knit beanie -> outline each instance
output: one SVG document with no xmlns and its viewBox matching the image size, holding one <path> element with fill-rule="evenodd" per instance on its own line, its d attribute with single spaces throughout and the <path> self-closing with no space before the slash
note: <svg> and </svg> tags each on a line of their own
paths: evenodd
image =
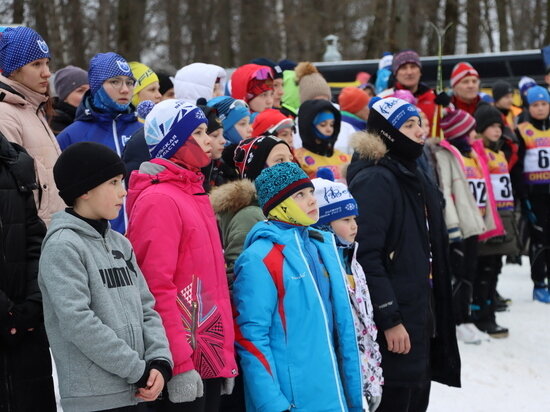
<svg viewBox="0 0 550 412">
<path fill-rule="evenodd" d="M 231 77 L 231 98 L 243 100 L 248 103 L 254 98 L 264 92 L 273 89 L 273 76 L 271 67 L 254 64 L 245 64 L 245 65 L 238 67 L 233 73 Z"/>
<path fill-rule="evenodd" d="M 51 57 L 47 43 L 43 39 L 37 32 L 30 28 L 18 26 L 13 28 L 9 27 L 0 34 L 0 69 L 5 77 L 9 77 L 12 72 L 24 66 L 29 63 L 39 59 Z"/>
<path fill-rule="evenodd" d="M 448 111 L 446 115 L 442 119 L 440 125 L 444 135 L 445 139 L 450 140 L 466 136 L 476 127 L 476 120 L 467 112 L 461 109 L 457 110 Z"/>
<path fill-rule="evenodd" d="M 60 101 L 64 101 L 72 92 L 81 86 L 88 84 L 88 73 L 81 68 L 70 65 L 59 70 L 55 73 L 54 84 L 55 91 Z"/>
<path fill-rule="evenodd" d="M 159 78 L 149 67 L 144 64 L 139 62 L 134 61 L 129 63 L 133 76 L 136 80 L 133 92 L 132 105 L 137 106 L 139 102 L 139 98 L 138 96 L 139 92 L 151 84 L 155 82 L 159 82 Z"/>
<path fill-rule="evenodd" d="M 338 102 L 340 106 L 341 110 L 346 111 L 352 113 L 356 113 L 363 109 L 364 107 L 368 105 L 370 98 L 367 93 L 363 90 L 356 87 L 344 87 L 341 91 L 338 98 Z"/>
<path fill-rule="evenodd" d="M 156 72 L 157 76 L 159 80 L 160 92 L 163 96 L 168 90 L 174 88 L 174 86 L 171 79 L 169 75 L 163 72 Z"/>
<path fill-rule="evenodd" d="M 208 122 L 208 125 L 206 133 L 209 135 L 217 130 L 221 129 L 222 125 L 221 121 L 218 116 L 216 109 L 202 104 L 202 102 L 196 106 L 202 110 L 206 117 Z"/>
<path fill-rule="evenodd" d="M 452 88 L 457 84 L 464 78 L 468 76 L 474 76 L 479 78 L 478 72 L 474 69 L 470 63 L 465 62 L 461 62 L 456 64 L 453 69 L 451 74 L 451 78 L 450 83 Z"/>
<path fill-rule="evenodd" d="M 295 69 L 296 82 L 299 84 L 300 104 L 307 100 L 312 100 L 318 98 L 318 96 L 326 97 L 326 99 L 330 101 L 332 96 L 331 90 L 325 79 L 313 64 L 309 62 L 300 62 Z"/>
<path fill-rule="evenodd" d="M 89 82 L 92 95 L 96 93 L 102 86 L 105 80 L 118 76 L 126 76 L 132 78 L 134 78 L 130 67 L 126 60 L 121 56 L 113 52 L 109 52 L 107 53 L 97 53 L 90 61 L 88 75 Z"/>
<path fill-rule="evenodd" d="M 257 191 L 258 203 L 266 217 L 272 209 L 295 193 L 305 188 L 314 187 L 307 175 L 296 163 L 291 162 L 280 163 L 268 168 L 264 168 L 254 182 Z"/>
<path fill-rule="evenodd" d="M 345 184 L 332 181 L 320 178 L 311 179 L 315 189 L 315 195 L 319 209 L 319 219 L 316 225 L 328 225 L 333 221 L 346 217 L 358 215 L 358 206 Z"/>
<path fill-rule="evenodd" d="M 378 70 L 385 69 L 392 69 L 393 59 L 394 58 L 392 53 L 385 51 L 387 52 L 383 52 L 381 59 L 379 61 L 378 66 Z"/>
<path fill-rule="evenodd" d="M 488 103 L 479 105 L 474 114 L 475 121 L 476 125 L 476 130 L 478 133 L 482 133 L 490 126 L 496 123 L 498 123 L 502 129 L 504 125 L 501 112 L 496 108 Z"/>
<path fill-rule="evenodd" d="M 507 82 L 502 80 L 497 80 L 499 81 L 495 82 L 492 88 L 492 95 L 495 102 L 497 102 L 503 97 L 514 92 L 511 85 Z"/>
<path fill-rule="evenodd" d="M 550 96 L 547 89 L 541 86 L 536 85 L 532 87 L 527 90 L 526 97 L 527 104 L 530 105 L 538 101 L 545 101 L 549 103 L 550 103 Z"/>
<path fill-rule="evenodd" d="M 526 76 L 522 76 L 518 84 L 518 87 L 520 91 L 522 98 L 524 98 L 526 93 L 528 90 L 530 88 L 537 85 L 537 84 L 534 79 L 531 78 Z"/>
<path fill-rule="evenodd" d="M 93 142 L 79 142 L 71 145 L 61 153 L 53 168 L 54 179 L 60 196 L 68 206 L 73 206 L 76 199 L 87 192 L 114 177 L 120 175 L 126 176 L 126 168 L 120 157 L 111 149 L 105 145 Z"/>
<path fill-rule="evenodd" d="M 254 120 L 252 127 L 253 127 L 253 131 L 252 136 L 255 137 L 262 135 L 265 133 L 275 134 L 280 130 L 284 128 L 290 128 L 294 127 L 294 121 L 290 118 L 286 116 L 276 109 L 266 109 L 257 115 Z"/>
<path fill-rule="evenodd" d="M 370 111 L 367 123 L 367 131 L 372 132 L 379 135 L 388 148 L 389 152 L 403 159 L 416 159 L 422 153 L 423 145 L 412 140 L 399 131 L 402 125 L 410 118 L 414 116 L 421 118 L 416 107 L 405 101 L 397 98 L 391 97 L 381 99 L 378 97 L 373 97 L 369 103 Z"/>
<path fill-rule="evenodd" d="M 283 59 L 279 61 L 278 64 L 280 66 L 284 74 L 284 71 L 293 71 L 297 65 L 297 63 L 291 60 L 287 59 Z"/>
<path fill-rule="evenodd" d="M 417 102 L 417 99 L 410 90 L 404 89 L 396 89 L 391 96 L 405 101 L 411 104 L 416 106 Z"/>
<path fill-rule="evenodd" d="M 241 178 L 247 178 L 254 181 L 261 172 L 266 166 L 267 159 L 271 151 L 276 145 L 281 144 L 288 146 L 286 142 L 273 136 L 261 136 L 243 140 L 239 143 L 234 152 L 234 163 L 239 172 Z"/>
<path fill-rule="evenodd" d="M 144 129 L 145 140 L 148 146 L 152 158 L 159 158 L 170 159 L 185 143 L 197 127 L 203 123 L 207 124 L 207 119 L 202 110 L 197 107 L 182 100 L 168 99 L 157 104 L 145 118 Z"/>
<path fill-rule="evenodd" d="M 407 63 L 411 63 L 417 65 L 420 69 L 422 67 L 419 56 L 417 52 L 413 50 L 405 50 L 398 53 L 393 57 L 392 66 L 392 72 L 395 77 L 400 67 Z"/>
<path fill-rule="evenodd" d="M 244 101 L 235 99 L 227 96 L 219 96 L 208 101 L 207 105 L 210 107 L 214 107 L 217 111 L 219 119 L 221 120 L 224 131 L 224 136 L 229 142 L 237 144 L 242 138 L 235 128 L 235 124 L 245 117 L 250 116 L 250 112 L 248 106 Z"/>
<path fill-rule="evenodd" d="M 271 68 L 273 76 L 274 79 L 281 78 L 283 78 L 283 70 L 279 64 L 266 58 L 257 58 L 253 60 L 252 59 L 251 63 L 263 66 L 267 66 Z"/>
</svg>

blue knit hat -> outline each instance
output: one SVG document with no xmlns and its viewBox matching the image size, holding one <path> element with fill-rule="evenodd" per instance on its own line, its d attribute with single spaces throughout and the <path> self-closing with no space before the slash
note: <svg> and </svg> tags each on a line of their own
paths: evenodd
<svg viewBox="0 0 550 412">
<path fill-rule="evenodd" d="M 316 178 L 311 180 L 315 188 L 315 196 L 319 209 L 319 219 L 316 224 L 321 226 L 330 224 L 333 221 L 346 217 L 358 215 L 358 207 L 356 202 L 350 193 L 346 185 L 336 182 L 320 178 Z"/>
<path fill-rule="evenodd" d="M 203 123 L 207 124 L 207 119 L 202 110 L 196 106 L 188 103 L 182 100 L 169 99 L 156 104 L 155 106 L 145 118 L 144 129 L 145 140 L 148 146 L 152 158 L 159 158 L 170 159 L 185 143 L 197 127 Z"/>
<path fill-rule="evenodd" d="M 254 181 L 257 193 L 258 201 L 259 205 L 262 209 L 265 216 L 267 216 L 271 210 L 295 193 L 305 188 L 314 187 L 311 181 L 303 170 L 295 162 L 285 162 L 263 169 L 259 176 Z"/>
<path fill-rule="evenodd" d="M 415 106 L 399 98 L 390 97 L 382 99 L 378 97 L 373 97 L 369 104 L 370 109 L 375 111 L 385 118 L 388 123 L 396 129 L 399 130 L 404 123 L 411 117 L 415 116 L 421 118 Z"/>
<path fill-rule="evenodd" d="M 48 46 L 41 36 L 37 32 L 30 28 L 26 27 L 16 27 L 14 28 L 6 28 L 0 35 L 0 69 L 5 77 L 9 77 L 12 72 L 29 63 L 39 59 L 51 57 Z"/>
<path fill-rule="evenodd" d="M 235 99 L 228 96 L 219 96 L 208 101 L 207 106 L 215 108 L 218 114 L 218 118 L 221 120 L 224 132 L 224 136 L 229 142 L 237 144 L 243 139 L 234 127 L 240 120 L 247 116 L 250 116 L 250 112 L 248 106 L 244 101 Z"/>
<path fill-rule="evenodd" d="M 532 87 L 527 90 L 526 96 L 527 102 L 529 105 L 535 102 L 540 101 L 545 101 L 549 103 L 550 103 L 550 96 L 547 89 L 537 85 Z"/>
<path fill-rule="evenodd" d="M 126 76 L 132 78 L 134 78 L 130 67 L 127 61 L 121 56 L 113 52 L 106 53 L 97 53 L 90 61 L 88 75 L 89 83 L 92 95 L 96 93 L 101 88 L 104 81 L 110 78 L 118 76 Z"/>
</svg>

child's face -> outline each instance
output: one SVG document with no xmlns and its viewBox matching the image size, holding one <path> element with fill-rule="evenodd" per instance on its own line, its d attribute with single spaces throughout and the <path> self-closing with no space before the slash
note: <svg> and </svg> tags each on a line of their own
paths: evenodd
<svg viewBox="0 0 550 412">
<path fill-rule="evenodd" d="M 202 123 L 193 131 L 191 135 L 201 148 L 208 156 L 208 157 L 212 158 L 212 140 L 210 136 L 206 133 L 207 129 L 206 124 Z"/>
<path fill-rule="evenodd" d="M 317 130 L 321 133 L 326 136 L 332 136 L 332 135 L 334 131 L 334 123 L 335 123 L 334 119 L 328 119 L 316 125 Z"/>
<path fill-rule="evenodd" d="M 224 129 L 220 128 L 209 134 L 212 141 L 212 159 L 215 160 L 220 159 L 226 142 L 226 140 L 223 135 L 223 130 Z"/>
<path fill-rule="evenodd" d="M 312 219 L 316 221 L 319 219 L 319 211 L 316 199 L 314 195 L 314 188 L 305 188 L 295 193 L 291 197 L 305 214 Z"/>
<path fill-rule="evenodd" d="M 348 216 L 331 222 L 330 225 L 336 235 L 350 243 L 354 242 L 357 234 L 357 229 L 356 216 Z"/>
<path fill-rule="evenodd" d="M 138 93 L 138 97 L 140 102 L 146 100 L 151 100 L 156 104 L 160 102 L 162 98 L 160 91 L 160 87 L 159 82 L 153 82 Z"/>
<path fill-rule="evenodd" d="M 283 83 L 283 79 L 282 78 L 278 78 L 273 80 L 273 107 L 280 107 L 281 105 L 281 100 L 284 93 Z"/>
<path fill-rule="evenodd" d="M 400 127 L 399 131 L 407 137 L 417 143 L 424 144 L 424 133 L 420 123 L 420 118 L 416 116 L 412 116 Z"/>
<path fill-rule="evenodd" d="M 532 102 L 534 103 L 530 104 L 528 110 L 531 117 L 537 120 L 542 120 L 547 119 L 550 113 L 550 105 L 547 101 L 539 100 L 541 101 Z"/>
<path fill-rule="evenodd" d="M 499 123 L 494 123 L 488 127 L 483 131 L 482 136 L 491 142 L 497 142 L 501 136 L 502 134 L 502 130 Z"/>
<path fill-rule="evenodd" d="M 119 175 L 97 186 L 78 198 L 75 205 L 75 211 L 84 217 L 95 220 L 104 219 L 111 220 L 117 218 L 123 205 L 123 200 L 127 193 L 123 184 L 123 175 Z"/>
<path fill-rule="evenodd" d="M 261 112 L 267 109 L 272 108 L 274 103 L 273 90 L 267 90 L 249 101 L 249 106 L 252 112 Z"/>
<path fill-rule="evenodd" d="M 278 163 L 291 162 L 293 161 L 293 157 L 288 147 L 284 144 L 278 144 L 273 147 L 268 156 L 266 160 L 266 166 L 271 167 Z"/>
<path fill-rule="evenodd" d="M 284 128 L 277 131 L 276 136 L 280 139 L 284 140 L 290 147 L 293 147 L 293 135 L 292 128 L 288 127 L 289 128 Z"/>
<path fill-rule="evenodd" d="M 247 116 L 237 122 L 234 127 L 237 131 L 241 137 L 243 139 L 251 138 L 253 129 L 250 123 L 250 118 L 251 117 Z"/>
</svg>

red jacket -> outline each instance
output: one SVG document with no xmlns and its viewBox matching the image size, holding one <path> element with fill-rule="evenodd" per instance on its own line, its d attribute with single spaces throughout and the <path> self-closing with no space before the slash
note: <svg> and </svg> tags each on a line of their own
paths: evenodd
<svg viewBox="0 0 550 412">
<path fill-rule="evenodd" d="M 236 376 L 237 370 L 234 354 L 234 329 L 221 243 L 214 213 L 202 185 L 203 175 L 180 167 L 164 159 L 154 159 L 140 167 L 147 169 L 147 174 L 136 170 L 132 173 L 127 204 L 129 222 L 127 235 L 133 245 L 139 265 L 156 300 L 155 308 L 161 316 L 167 334 L 174 363 L 174 375 L 193 369 L 197 370 L 203 379 Z"/>
</svg>

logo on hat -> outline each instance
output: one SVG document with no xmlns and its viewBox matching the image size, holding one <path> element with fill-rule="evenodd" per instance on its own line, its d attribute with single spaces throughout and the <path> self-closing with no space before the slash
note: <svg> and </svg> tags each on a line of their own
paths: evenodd
<svg viewBox="0 0 550 412">
<path fill-rule="evenodd" d="M 117 60 L 116 63 L 120 70 L 126 73 L 130 72 L 131 71 L 129 66 L 127 62 L 125 61 Z"/>
<path fill-rule="evenodd" d="M 46 54 L 49 53 L 49 49 L 47 43 L 43 40 L 37 40 L 37 44 L 39 48 L 42 52 Z"/>
</svg>

